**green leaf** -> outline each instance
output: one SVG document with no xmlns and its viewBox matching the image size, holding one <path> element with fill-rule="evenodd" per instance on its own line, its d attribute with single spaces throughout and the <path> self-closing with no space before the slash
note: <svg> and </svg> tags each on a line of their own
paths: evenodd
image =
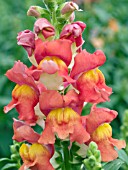
<svg viewBox="0 0 128 170">
<path fill-rule="evenodd" d="M 9 163 L 5 165 L 1 170 L 6 170 L 12 168 L 17 168 L 17 164 L 13 163 Z"/>
<path fill-rule="evenodd" d="M 84 116 L 89 114 L 91 110 L 92 104 L 91 103 L 87 103 L 84 107 L 82 111 L 82 114 L 80 115 Z"/>
<path fill-rule="evenodd" d="M 1 158 L 0 161 L 1 162 L 5 161 L 12 162 L 12 160 L 8 158 Z"/>
<path fill-rule="evenodd" d="M 103 165 L 104 170 L 117 170 L 123 165 L 121 164 L 125 164 L 123 163 L 125 162 L 120 159 L 117 159 L 113 161 L 106 164 L 105 165 L 104 167 Z"/>
<path fill-rule="evenodd" d="M 118 157 L 128 165 L 128 156 L 124 150 L 119 150 L 115 149 L 118 151 Z"/>
</svg>

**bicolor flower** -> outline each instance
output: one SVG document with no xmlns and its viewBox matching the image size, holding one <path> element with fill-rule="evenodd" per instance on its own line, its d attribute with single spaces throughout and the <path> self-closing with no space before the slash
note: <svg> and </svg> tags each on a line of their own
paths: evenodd
<svg viewBox="0 0 128 170">
<path fill-rule="evenodd" d="M 60 35 L 60 39 L 67 39 L 72 41 L 72 43 L 75 43 L 77 48 L 80 49 L 79 51 L 81 51 L 81 45 L 82 47 L 83 42 L 84 42 L 82 38 L 82 33 L 86 27 L 86 24 L 82 22 L 78 21 L 70 24 L 65 25 Z"/>
<path fill-rule="evenodd" d="M 24 31 L 19 32 L 17 38 L 17 44 L 23 46 L 27 52 L 29 57 L 32 56 L 33 52 L 35 48 L 35 35 L 32 31 L 28 30 L 24 30 Z"/>
<path fill-rule="evenodd" d="M 114 139 L 112 137 L 112 129 L 109 123 L 114 119 L 116 118 L 117 114 L 117 112 L 113 110 L 110 110 L 106 108 L 98 108 L 94 105 L 91 110 L 91 112 L 86 118 L 85 116 L 86 122 L 86 127 L 87 131 L 90 135 L 91 137 L 89 141 L 91 142 L 92 141 L 96 142 L 101 153 L 102 161 L 106 162 L 111 161 L 117 158 L 118 157 L 118 153 L 117 152 L 114 148 L 115 145 L 118 149 L 124 148 L 126 145 L 124 140 L 120 140 Z"/>
<path fill-rule="evenodd" d="M 46 57 L 56 57 L 60 59 L 65 62 L 67 66 L 70 64 L 72 57 L 71 45 L 71 41 L 67 40 L 60 40 L 62 39 L 55 40 L 48 42 L 49 41 L 44 42 L 40 39 L 37 39 L 35 43 L 35 50 L 34 52 L 35 58 L 38 64 Z"/>
<path fill-rule="evenodd" d="M 61 139 L 65 139 L 69 137 L 71 142 L 75 141 L 81 144 L 89 140 L 90 137 L 85 128 L 83 127 L 80 115 L 70 108 L 68 107 L 64 108 L 60 108 L 52 110 L 48 115 L 46 119 L 46 125 L 44 131 L 43 131 L 41 136 L 38 141 L 39 143 L 44 144 L 54 144 L 55 142 L 55 133 Z"/>
<path fill-rule="evenodd" d="M 38 102 L 38 98 L 39 98 L 37 94 L 34 89 L 33 90 L 30 86 L 26 85 L 19 85 L 17 84 L 13 90 L 12 93 L 12 99 L 10 103 L 6 106 L 4 108 L 4 112 L 6 113 L 11 110 L 11 109 L 16 108 L 16 111 L 17 110 L 19 114 L 19 118 L 20 120 L 24 120 L 27 123 L 31 125 L 34 125 L 36 123 L 37 117 L 35 114 L 34 108 L 37 104 Z"/>
<path fill-rule="evenodd" d="M 45 147 L 45 146 L 38 143 L 35 143 L 31 145 L 23 144 L 22 144 L 19 151 L 20 153 L 20 155 L 23 161 L 23 165 L 21 166 L 19 170 L 24 170 L 30 168 L 32 170 L 38 169 L 39 170 L 54 170 L 53 166 L 50 164 L 50 160 L 52 156 L 52 155 L 47 147 Z"/>
<path fill-rule="evenodd" d="M 92 54 L 88 53 L 87 51 L 83 50 L 82 52 L 76 55 L 75 59 L 75 63 L 71 72 L 70 76 L 75 79 L 76 79 L 76 84 L 73 85 L 80 91 L 79 96 L 80 100 L 82 100 L 86 102 L 96 103 L 108 101 L 110 96 L 112 92 L 112 89 L 105 84 L 105 80 L 104 76 L 100 70 L 96 67 L 103 65 L 106 59 L 104 54 L 102 51 L 98 50 Z"/>
<path fill-rule="evenodd" d="M 73 79 L 68 76 L 68 68 L 66 64 L 60 59 L 56 57 L 45 57 L 40 63 L 37 68 L 39 71 L 39 77 L 38 81 L 44 84 L 45 87 L 49 90 L 57 90 L 62 86 L 64 86 L 64 83 L 63 82 L 65 81 L 69 83 L 73 83 L 74 81 Z"/>
<path fill-rule="evenodd" d="M 48 20 L 44 18 L 40 18 L 38 19 L 37 19 L 34 25 L 34 31 L 37 35 L 41 35 L 46 39 L 50 37 L 55 35 L 55 29 L 54 28 Z"/>
</svg>

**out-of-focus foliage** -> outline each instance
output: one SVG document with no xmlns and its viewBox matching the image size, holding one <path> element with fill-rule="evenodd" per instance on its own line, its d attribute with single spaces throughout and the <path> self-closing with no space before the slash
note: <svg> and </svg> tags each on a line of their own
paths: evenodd
<svg viewBox="0 0 128 170">
<path fill-rule="evenodd" d="M 81 4 L 81 8 L 85 11 L 83 12 L 76 12 L 76 19 L 85 22 L 87 26 L 83 37 L 85 41 L 83 48 L 85 48 L 90 52 L 94 52 L 96 48 L 101 49 L 105 52 L 107 57 L 107 61 L 105 65 L 100 68 L 105 75 L 106 80 L 107 84 L 113 88 L 113 93 L 111 97 L 111 101 L 106 104 L 102 104 L 102 106 L 106 106 L 111 109 L 117 110 L 119 114 L 118 118 L 114 121 L 113 126 L 113 130 L 114 134 L 118 139 L 120 136 L 119 130 L 122 123 L 123 113 L 126 108 L 128 108 L 128 56 L 128 13 L 127 11 L 128 1 L 126 0 L 121 1 L 117 0 L 99 0 L 89 4 L 89 0 L 85 1 L 85 3 Z M 26 52 L 24 51 L 22 47 L 17 45 L 16 40 L 17 33 L 25 29 L 33 29 L 34 18 L 25 16 L 30 5 L 38 5 L 42 6 L 42 0 L 11 0 L 13 1 L 7 0 L 6 1 L 2 0 L 0 3 L 0 15 L 1 13 L 0 22 L 1 23 L 0 30 L 0 48 L 1 46 L 0 55 L 0 83 L 1 81 L 0 90 L 0 157 L 9 156 L 9 146 L 12 142 L 11 137 L 12 139 L 13 134 L 12 129 L 12 120 L 11 118 L 17 115 L 16 111 L 13 109 L 8 115 L 4 115 L 3 110 L 3 106 L 7 104 L 11 99 L 11 92 L 15 84 L 11 82 L 4 76 L 5 72 L 13 66 L 15 60 L 20 60 L 26 64 L 29 65 Z"/>
</svg>

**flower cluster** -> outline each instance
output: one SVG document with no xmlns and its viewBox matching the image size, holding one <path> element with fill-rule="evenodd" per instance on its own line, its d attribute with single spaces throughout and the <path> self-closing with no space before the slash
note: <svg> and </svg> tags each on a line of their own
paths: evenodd
<svg viewBox="0 0 128 170">
<path fill-rule="evenodd" d="M 68 139 L 70 143 L 75 142 L 88 145 L 92 140 L 96 143 L 101 153 L 102 161 L 107 162 L 115 159 L 119 156 L 114 148 L 115 145 L 119 149 L 125 147 L 125 142 L 112 138 L 112 129 L 109 123 L 118 116 L 116 111 L 97 107 L 98 103 L 109 101 L 109 97 L 112 93 L 112 89 L 105 84 L 105 79 L 103 74 L 98 67 L 102 66 L 106 60 L 105 54 L 101 50 L 97 50 L 92 54 L 81 48 L 84 41 L 82 37 L 82 33 L 86 27 L 85 23 L 79 21 L 73 22 L 74 11 L 78 10 L 78 6 L 72 2 L 66 2 L 60 10 L 62 15 L 69 18 L 68 23 L 64 23 L 62 30 L 59 32 L 55 24 L 51 23 L 46 18 L 42 18 L 41 12 L 43 8 L 34 6 L 29 9 L 28 14 L 36 17 L 37 19 L 34 24 L 34 31 L 26 30 L 20 32 L 17 37 L 18 45 L 20 45 L 27 51 L 28 57 L 31 63 L 31 67 L 28 67 L 20 61 L 15 62 L 13 68 L 7 71 L 6 76 L 12 81 L 16 83 L 16 85 L 12 92 L 12 100 L 8 105 L 4 107 L 4 112 L 6 113 L 15 107 L 19 115 L 19 120 L 14 119 L 13 130 L 14 128 L 14 134 L 13 139 L 19 142 L 26 141 L 30 144 L 22 144 L 20 151 L 21 158 L 23 159 L 23 164 L 20 169 L 21 170 L 28 168 L 42 170 L 51 170 L 55 168 L 50 164 L 50 160 L 54 153 L 54 146 L 57 137 L 62 140 Z M 91 112 L 86 116 L 82 116 L 81 113 L 83 108 L 88 102 L 92 104 Z M 37 123 L 42 129 L 42 133 L 38 134 L 32 127 L 36 125 Z"/>
</svg>

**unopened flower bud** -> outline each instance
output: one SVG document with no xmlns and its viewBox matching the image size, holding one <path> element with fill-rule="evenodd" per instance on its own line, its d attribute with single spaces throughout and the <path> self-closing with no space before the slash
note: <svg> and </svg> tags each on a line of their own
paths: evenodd
<svg viewBox="0 0 128 170">
<path fill-rule="evenodd" d="M 76 3 L 72 2 L 66 2 L 64 6 L 61 11 L 61 14 L 64 15 L 65 14 L 74 12 L 74 11 L 79 9 L 78 5 Z"/>
<path fill-rule="evenodd" d="M 26 50 L 29 56 L 29 58 L 32 54 L 35 47 L 35 35 L 32 31 L 28 30 L 24 30 L 24 31 L 19 32 L 17 38 L 17 44 L 23 46 Z"/>
<path fill-rule="evenodd" d="M 29 16 L 33 16 L 37 18 L 39 18 L 41 16 L 41 12 L 40 12 L 42 8 L 38 6 L 30 6 L 30 7 L 27 12 L 28 17 Z"/>
<path fill-rule="evenodd" d="M 34 32 L 38 35 L 40 32 L 44 37 L 46 40 L 47 38 L 55 35 L 55 29 L 54 28 L 48 20 L 44 18 L 40 18 L 35 22 L 34 27 Z"/>
</svg>

